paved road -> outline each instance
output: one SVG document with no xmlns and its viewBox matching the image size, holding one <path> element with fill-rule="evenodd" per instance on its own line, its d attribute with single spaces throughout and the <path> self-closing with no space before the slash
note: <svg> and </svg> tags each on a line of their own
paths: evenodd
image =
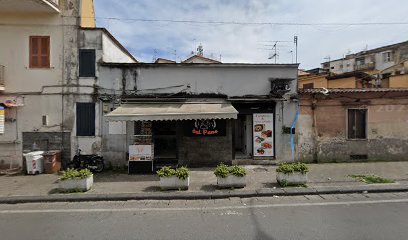
<svg viewBox="0 0 408 240">
<path fill-rule="evenodd" d="M 189 239 L 300 239 L 304 240 L 313 239 L 371 239 L 407 239 L 408 233 L 408 193 L 386 193 L 384 194 L 364 194 L 276 197 L 243 199 L 186 201 L 179 200 L 173 201 L 145 201 L 78 203 L 30 204 L 6 205 L 0 205 L 0 239 L 4 240 L 13 239 L 56 239 L 60 240 L 71 239 L 93 239 L 97 240 L 108 239 Z"/>
</svg>

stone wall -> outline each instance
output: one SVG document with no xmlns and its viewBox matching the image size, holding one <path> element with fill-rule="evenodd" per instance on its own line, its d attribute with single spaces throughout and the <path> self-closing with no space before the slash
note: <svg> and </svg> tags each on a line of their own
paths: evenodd
<svg viewBox="0 0 408 240">
<path fill-rule="evenodd" d="M 189 137 L 185 136 L 182 132 L 182 123 L 179 124 L 178 130 L 180 134 L 178 134 L 179 152 L 179 165 L 186 165 L 190 167 L 206 167 L 215 166 L 222 162 L 229 164 L 232 162 L 233 154 L 232 124 L 231 120 L 227 120 L 226 131 L 226 136 L 212 137 Z"/>
</svg>

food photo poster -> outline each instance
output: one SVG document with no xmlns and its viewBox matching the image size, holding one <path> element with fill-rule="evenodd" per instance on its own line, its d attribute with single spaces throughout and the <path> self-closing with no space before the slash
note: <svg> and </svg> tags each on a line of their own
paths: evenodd
<svg viewBox="0 0 408 240">
<path fill-rule="evenodd" d="M 253 114 L 253 127 L 254 145 L 253 143 L 254 149 L 254 156 L 259 157 L 269 157 L 274 156 L 273 133 L 273 114 Z"/>
</svg>

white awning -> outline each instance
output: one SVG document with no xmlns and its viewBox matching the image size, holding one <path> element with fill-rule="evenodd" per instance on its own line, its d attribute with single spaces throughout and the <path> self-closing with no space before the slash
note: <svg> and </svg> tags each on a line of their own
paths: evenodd
<svg viewBox="0 0 408 240">
<path fill-rule="evenodd" d="M 105 116 L 108 121 L 153 121 L 176 120 L 214 119 L 236 119 L 238 112 L 230 103 L 204 103 L 200 102 L 164 103 L 135 103 L 123 104 L 119 107 Z"/>
</svg>

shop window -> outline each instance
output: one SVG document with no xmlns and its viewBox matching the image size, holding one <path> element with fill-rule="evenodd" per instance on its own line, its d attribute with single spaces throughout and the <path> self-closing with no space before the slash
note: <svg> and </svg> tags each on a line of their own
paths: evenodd
<svg viewBox="0 0 408 240">
<path fill-rule="evenodd" d="M 77 103 L 76 110 L 76 120 L 77 132 L 77 136 L 95 136 L 95 103 Z"/>
<path fill-rule="evenodd" d="M 95 77 L 95 62 L 96 64 L 95 55 L 95 50 L 93 49 L 80 49 L 79 52 L 79 76 L 82 77 Z"/>
<path fill-rule="evenodd" d="M 303 84 L 303 89 L 313 89 L 314 87 L 314 83 L 309 83 L 307 84 Z"/>
<path fill-rule="evenodd" d="M 367 127 L 367 109 L 348 109 L 348 138 L 351 139 L 366 139 L 367 137 L 366 131 Z"/>
<path fill-rule="evenodd" d="M 29 67 L 32 68 L 50 68 L 50 37 L 48 36 L 30 36 L 29 41 Z"/>
</svg>

